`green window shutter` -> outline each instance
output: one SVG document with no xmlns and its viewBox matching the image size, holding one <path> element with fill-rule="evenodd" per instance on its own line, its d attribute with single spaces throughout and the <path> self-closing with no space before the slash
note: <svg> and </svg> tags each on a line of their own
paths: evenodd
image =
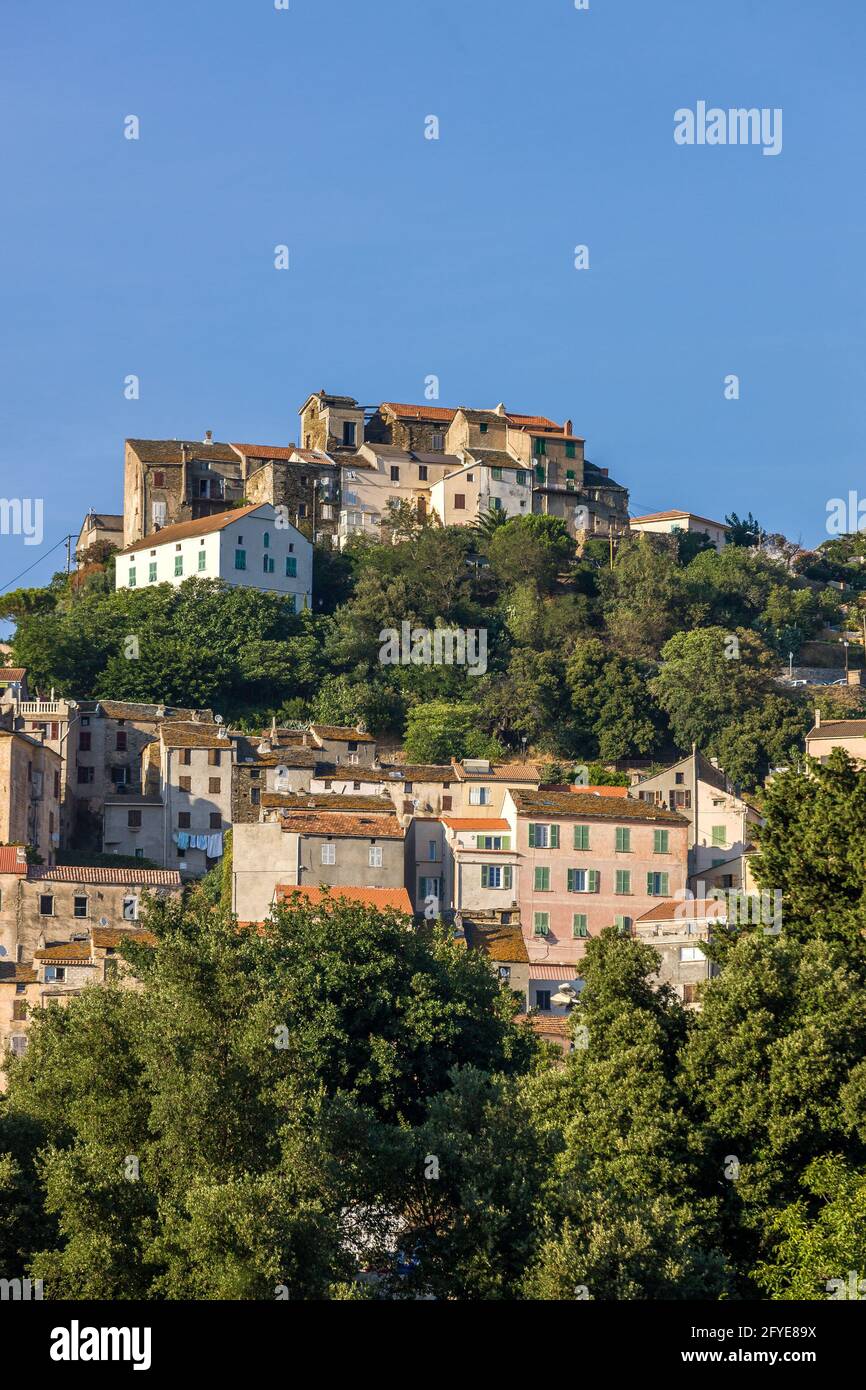
<svg viewBox="0 0 866 1390">
<path fill-rule="evenodd" d="M 501 845 L 503 850 L 510 850 L 510 835 L 503 835 L 502 838 Z"/>
<path fill-rule="evenodd" d="M 286 556 L 286 577 L 297 577 L 297 559 L 293 556 Z"/>
<path fill-rule="evenodd" d="M 585 825 L 576 825 L 574 828 L 574 848 L 577 850 L 588 850 L 590 846 L 589 839 L 589 827 Z"/>
<path fill-rule="evenodd" d="M 660 892 L 663 897 L 667 897 L 669 894 L 669 876 L 666 872 L 659 875 L 660 881 Z"/>
<path fill-rule="evenodd" d="M 550 873 L 549 868 L 543 867 L 535 867 L 534 887 L 535 891 L 542 892 L 549 891 L 549 877 Z"/>
<path fill-rule="evenodd" d="M 669 853 L 669 832 L 666 830 L 656 830 L 654 833 L 654 853 Z"/>
<path fill-rule="evenodd" d="M 157 576 L 157 562 L 150 562 L 149 567 L 149 582 L 156 582 Z"/>
<path fill-rule="evenodd" d="M 711 826 L 711 844 L 715 847 L 725 847 L 727 842 L 726 826 Z"/>
<path fill-rule="evenodd" d="M 616 827 L 616 850 L 619 852 L 630 852 L 630 829 L 622 827 Z"/>
<path fill-rule="evenodd" d="M 536 827 L 534 823 L 529 823 L 528 830 L 528 843 L 530 848 L 536 847 Z"/>
<path fill-rule="evenodd" d="M 594 893 L 599 892 L 600 888 L 600 871 L 592 869 L 588 871 L 588 891 Z"/>
<path fill-rule="evenodd" d="M 183 572 L 183 555 L 175 555 L 174 572 L 175 576 L 182 576 Z"/>
<path fill-rule="evenodd" d="M 482 888 L 489 887 L 489 866 L 485 865 L 481 865 L 481 884 Z"/>
<path fill-rule="evenodd" d="M 616 870 L 616 894 L 630 894 L 631 889 L 630 884 L 631 874 L 629 870 Z"/>
<path fill-rule="evenodd" d="M 512 889 L 512 868 L 509 864 L 503 867 L 503 887 L 506 889 Z"/>
<path fill-rule="evenodd" d="M 570 867 L 567 871 L 567 892 L 575 892 L 575 870 Z"/>
<path fill-rule="evenodd" d="M 547 912 L 536 912 L 534 915 L 534 932 L 538 935 L 548 935 L 549 915 Z"/>
<path fill-rule="evenodd" d="M 136 587 L 136 571 L 133 567 L 129 571 L 129 587 Z"/>
<path fill-rule="evenodd" d="M 646 876 L 647 884 L 646 890 L 648 895 L 654 895 L 654 882 L 655 876 L 652 872 L 648 872 Z"/>
<path fill-rule="evenodd" d="M 502 481 L 502 468 L 494 466 L 491 470 L 492 480 L 497 481 Z"/>
<path fill-rule="evenodd" d="M 560 842 L 560 828 L 558 824 L 551 824 L 550 829 L 550 848 L 559 848 Z"/>
<path fill-rule="evenodd" d="M 566 458 L 573 459 L 576 455 L 576 447 L 574 443 L 566 442 Z"/>
<path fill-rule="evenodd" d="M 245 570 L 246 566 L 246 553 L 244 549 L 235 549 L 235 568 L 238 570 Z"/>
<path fill-rule="evenodd" d="M 205 570 L 206 566 L 206 560 L 207 558 L 205 549 L 200 549 L 198 553 L 198 570 L 201 571 Z"/>
<path fill-rule="evenodd" d="M 573 924 L 572 933 L 575 938 L 585 938 L 588 934 L 588 922 L 587 915 L 583 913 L 575 913 L 573 916 Z"/>
<path fill-rule="evenodd" d="M 616 915 L 614 919 L 614 924 L 617 930 L 623 935 L 628 935 L 631 927 L 631 917 L 620 915 Z"/>
</svg>

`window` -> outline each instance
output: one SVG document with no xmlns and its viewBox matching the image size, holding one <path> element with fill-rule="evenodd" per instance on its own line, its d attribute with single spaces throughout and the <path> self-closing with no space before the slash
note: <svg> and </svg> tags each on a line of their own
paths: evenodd
<svg viewBox="0 0 866 1390">
<path fill-rule="evenodd" d="M 127 813 L 127 824 L 128 828 L 140 828 L 142 823 L 142 813 L 140 809 L 130 809 Z"/>
<path fill-rule="evenodd" d="M 574 443 L 567 441 L 565 447 L 566 459 L 574 459 L 576 456 L 576 447 Z"/>
<path fill-rule="evenodd" d="M 534 891 L 539 892 L 546 892 L 550 891 L 550 871 L 549 867 L 536 866 L 534 870 Z"/>
<path fill-rule="evenodd" d="M 614 926 L 620 935 L 630 935 L 632 920 L 629 916 L 616 915 L 614 918 Z"/>
<path fill-rule="evenodd" d="M 236 570 L 246 570 L 246 550 L 241 548 L 236 548 L 234 566 Z"/>
<path fill-rule="evenodd" d="M 180 749 L 179 760 L 180 765 L 189 766 L 191 765 L 191 749 L 187 748 L 185 749 Z"/>
<path fill-rule="evenodd" d="M 528 482 L 529 476 L 528 472 L 525 470 L 517 470 L 516 481 L 519 486 L 526 486 Z"/>
<path fill-rule="evenodd" d="M 705 958 L 701 949 L 697 946 L 685 946 L 680 948 L 679 957 L 681 963 L 687 963 L 702 962 Z"/>
<path fill-rule="evenodd" d="M 89 732 L 79 732 L 79 751 L 91 751 L 91 746 L 92 734 Z"/>
<path fill-rule="evenodd" d="M 209 829 L 213 831 L 222 830 L 222 816 L 220 812 L 211 812 L 209 815 Z"/>
<path fill-rule="evenodd" d="M 134 850 L 134 858 L 144 859 L 144 849 L 137 846 Z"/>
<path fill-rule="evenodd" d="M 573 835 L 573 849 L 583 851 L 589 850 L 590 846 L 590 827 L 587 825 L 575 825 Z"/>
<path fill-rule="evenodd" d="M 560 843 L 559 836 L 559 824 L 540 824 L 530 823 L 528 829 L 528 839 L 529 847 L 544 848 L 558 848 Z"/>
<path fill-rule="evenodd" d="M 459 510 L 466 510 L 466 501 L 465 494 L 460 494 L 454 493 L 454 509 Z"/>
<path fill-rule="evenodd" d="M 512 889 L 512 867 L 508 865 L 481 865 L 481 887 L 495 889 Z"/>
<path fill-rule="evenodd" d="M 343 442 L 343 446 L 354 446 L 356 442 L 356 426 L 355 422 L 348 421 L 344 421 L 342 426 Z"/>
<path fill-rule="evenodd" d="M 138 898 L 132 894 L 123 898 L 123 919 L 129 921 L 135 921 L 138 917 Z"/>
<path fill-rule="evenodd" d="M 23 1055 L 27 1047 L 27 1036 L 18 1034 L 10 1036 L 10 1046 L 13 1054 L 19 1056 Z"/>
<path fill-rule="evenodd" d="M 88 900 L 86 896 L 80 895 L 75 895 L 73 899 L 73 915 L 77 918 L 83 918 L 87 917 L 87 910 Z"/>
<path fill-rule="evenodd" d="M 54 897 L 50 894 L 44 894 L 39 896 L 39 912 L 40 916 L 54 916 Z"/>
<path fill-rule="evenodd" d="M 443 432 L 433 432 L 431 438 L 431 449 L 434 451 L 439 451 L 444 450 L 445 442 L 445 437 Z"/>
<path fill-rule="evenodd" d="M 161 488 L 165 486 L 164 474 L 162 471 L 158 470 L 153 473 L 153 486 Z"/>
<path fill-rule="evenodd" d="M 297 559 L 293 556 L 287 556 L 285 563 L 285 571 L 286 577 L 297 578 Z"/>
<path fill-rule="evenodd" d="M 112 766 L 110 770 L 111 779 L 115 787 L 126 785 L 128 781 L 128 773 L 129 769 L 125 766 Z"/>
<path fill-rule="evenodd" d="M 534 912 L 534 934 L 545 936 L 549 933 L 549 912 Z"/>
<path fill-rule="evenodd" d="M 617 827 L 615 832 L 616 838 L 616 851 L 626 853 L 631 852 L 630 833 L 630 828 Z"/>
<path fill-rule="evenodd" d="M 303 502 L 299 503 L 297 511 L 298 519 L 302 519 L 306 518 L 307 514 L 307 504 Z"/>
<path fill-rule="evenodd" d="M 221 790 L 221 778 L 217 777 L 209 777 L 209 794 L 219 794 Z"/>
<path fill-rule="evenodd" d="M 381 868 L 383 864 L 383 854 L 382 847 L 378 846 L 370 846 L 368 861 L 370 867 Z"/>
<path fill-rule="evenodd" d="M 136 571 L 134 567 L 131 567 L 129 571 L 129 587 L 136 587 Z"/>
<path fill-rule="evenodd" d="M 681 785 L 685 782 L 685 775 L 682 771 L 675 774 L 675 780 L 676 784 Z"/>
<path fill-rule="evenodd" d="M 669 874 L 662 872 L 647 872 L 647 894 L 651 896 L 656 896 L 667 897 L 669 892 L 668 884 L 669 882 Z"/>
<path fill-rule="evenodd" d="M 534 992 L 535 996 L 535 1006 L 539 1011 L 546 1012 L 550 1011 L 551 1005 L 551 990 L 540 990 L 536 989 Z"/>
<path fill-rule="evenodd" d="M 616 870 L 615 877 L 615 892 L 618 894 L 631 894 L 631 870 Z"/>
<path fill-rule="evenodd" d="M 152 516 L 152 525 L 157 530 L 165 525 L 167 514 L 167 505 L 165 501 L 153 501 L 151 510 Z"/>
<path fill-rule="evenodd" d="M 486 805 L 490 803 L 490 789 L 486 787 L 476 786 L 471 786 L 469 792 L 469 803 L 472 805 Z"/>
<path fill-rule="evenodd" d="M 586 938 L 588 935 L 588 919 L 586 913 L 575 913 L 573 916 L 572 935 L 576 938 Z"/>
<path fill-rule="evenodd" d="M 208 762 L 210 766 L 220 766 L 221 760 L 221 750 L 217 749 L 210 749 L 208 752 Z"/>
<path fill-rule="evenodd" d="M 180 791 L 191 792 L 191 777 L 187 775 L 179 777 L 179 787 Z"/>
<path fill-rule="evenodd" d="M 399 466 L 395 465 L 390 465 L 390 482 L 399 482 L 400 474 Z"/>
<path fill-rule="evenodd" d="M 488 835 L 476 835 L 476 848 L 490 850 L 510 850 L 510 845 L 511 839 L 510 835 Z"/>
<path fill-rule="evenodd" d="M 267 555 L 263 556 L 263 573 L 273 573 L 275 568 L 275 562 L 273 558 Z"/>
<path fill-rule="evenodd" d="M 252 806 L 258 806 L 260 803 L 260 788 L 256 787 L 251 789 L 250 797 Z"/>
<path fill-rule="evenodd" d="M 286 598 L 287 609 L 289 613 L 293 614 L 297 613 L 297 595 L 293 594 L 288 594 Z"/>
<path fill-rule="evenodd" d="M 178 829 L 189 829 L 191 825 L 191 812 L 178 812 Z"/>
<path fill-rule="evenodd" d="M 419 481 L 427 481 L 428 477 L 428 471 L 426 465 L 418 465 L 418 473 Z"/>
<path fill-rule="evenodd" d="M 502 481 L 503 473 L 502 467 L 494 466 L 491 470 L 491 477 L 493 481 Z"/>
<path fill-rule="evenodd" d="M 12 1022 L 18 1022 L 25 1021 L 27 1017 L 27 1004 L 25 1000 L 13 1000 L 13 1009 Z"/>
<path fill-rule="evenodd" d="M 322 844 L 321 849 L 321 863 L 324 865 L 332 865 L 336 863 L 335 845 L 331 842 Z"/>
<path fill-rule="evenodd" d="M 654 830 L 654 852 L 660 854 L 665 854 L 669 853 L 669 832 L 666 830 Z"/>
<path fill-rule="evenodd" d="M 46 982 L 64 982 L 66 977 L 66 968 L 48 965 L 45 969 L 45 978 Z"/>
<path fill-rule="evenodd" d="M 500 498 L 496 497 L 492 497 L 490 500 L 490 506 L 492 510 L 497 511 L 502 510 L 502 502 Z"/>
<path fill-rule="evenodd" d="M 567 891 L 584 893 L 585 892 L 595 893 L 600 891 L 600 872 L 596 870 L 589 870 L 570 868 L 567 872 Z"/>
<path fill-rule="evenodd" d="M 452 797 L 449 795 L 443 795 L 441 799 L 442 811 L 452 811 Z"/>
<path fill-rule="evenodd" d="M 157 579 L 157 563 L 154 561 L 149 562 L 148 575 L 148 583 L 154 583 Z"/>
<path fill-rule="evenodd" d="M 198 553 L 198 558 L 197 563 L 198 571 L 203 571 L 206 569 L 207 557 L 205 549 L 200 549 Z"/>
<path fill-rule="evenodd" d="M 438 858 L 438 844 L 436 840 L 430 840 L 428 843 L 428 858 L 434 863 Z"/>
<path fill-rule="evenodd" d="M 270 545 L 270 535 L 268 531 L 265 531 L 263 535 L 263 546 L 266 550 Z"/>
<path fill-rule="evenodd" d="M 174 556 L 174 575 L 177 577 L 183 575 L 183 557 L 181 553 Z"/>
<path fill-rule="evenodd" d="M 541 457 L 546 455 L 546 440 L 542 438 L 537 438 L 533 440 L 533 452 L 534 456 Z"/>
<path fill-rule="evenodd" d="M 117 730 L 116 735 L 116 751 L 127 751 L 127 735 L 126 731 Z"/>
<path fill-rule="evenodd" d="M 726 847 L 727 843 L 727 833 L 725 825 L 715 825 L 711 827 L 711 845 L 714 847 Z"/>
<path fill-rule="evenodd" d="M 685 984 L 682 986 L 683 992 L 682 999 L 684 1004 L 692 1004 L 697 1002 L 699 998 L 699 986 L 693 983 L 691 984 Z"/>
<path fill-rule="evenodd" d="M 691 809 L 691 790 L 683 790 L 671 789 L 669 802 L 671 809 L 678 810 Z"/>
<path fill-rule="evenodd" d="M 488 432 L 489 427 L 487 423 L 480 423 L 480 433 L 483 434 L 489 433 Z"/>
</svg>

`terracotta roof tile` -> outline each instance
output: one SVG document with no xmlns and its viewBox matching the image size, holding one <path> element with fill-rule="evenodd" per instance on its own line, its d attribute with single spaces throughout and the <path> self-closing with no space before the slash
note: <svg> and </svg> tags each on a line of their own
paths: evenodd
<svg viewBox="0 0 866 1390">
<path fill-rule="evenodd" d="M 529 958 L 520 923 L 506 924 L 497 923 L 488 924 L 463 917 L 463 926 L 467 941 L 470 947 L 481 951 L 488 959 L 505 963 L 528 963 Z"/>
<path fill-rule="evenodd" d="M 218 730 L 226 727 L 221 725 L 193 722 L 171 721 L 161 726 L 161 735 L 163 742 L 167 747 L 178 748 L 189 748 L 200 747 L 225 749 L 229 751 L 233 748 L 232 738 L 225 732 L 221 737 Z"/>
<path fill-rule="evenodd" d="M 159 886 L 180 889 L 181 879 L 178 870 L 144 868 L 138 869 L 79 866 L 32 866 L 28 873 L 29 881 L 66 882 L 135 887 Z"/>
<path fill-rule="evenodd" d="M 511 794 L 515 802 L 518 814 L 522 818 L 532 816 L 545 817 L 556 816 L 589 818 L 600 817 L 621 821 L 628 820 L 656 821 L 683 826 L 688 824 L 687 818 L 679 814 L 633 798 L 619 799 L 590 794 L 546 792 L 542 790 L 525 792 L 516 788 Z"/>
<path fill-rule="evenodd" d="M 835 737 L 866 737 L 866 720 L 853 719 L 849 720 L 822 721 L 820 726 L 814 727 L 808 732 L 807 739 L 831 739 Z"/>
<path fill-rule="evenodd" d="M 29 984 L 38 982 L 38 975 L 29 964 L 23 963 L 0 961 L 0 984 Z"/>
<path fill-rule="evenodd" d="M 313 724 L 309 730 L 318 738 L 339 741 L 343 740 L 364 743 L 376 743 L 375 738 L 366 732 L 361 732 L 354 728 L 346 726 L 333 726 L 321 724 Z"/>
<path fill-rule="evenodd" d="M 231 524 L 252 514 L 268 504 L 256 503 L 249 506 L 227 510 L 211 516 L 167 526 L 126 547 L 120 554 L 126 555 L 160 545 L 219 531 Z"/>
<path fill-rule="evenodd" d="M 394 817 L 394 806 L 391 800 L 380 795 L 376 796 L 357 794 L 290 792 L 284 793 L 262 791 L 261 804 L 264 808 L 297 811 L 322 811 L 340 814 L 359 811 L 390 817 Z"/>
<path fill-rule="evenodd" d="M 93 964 L 89 940 L 88 942 L 71 942 L 51 945 L 34 952 L 34 959 L 51 962 L 66 962 L 72 964 Z"/>
<path fill-rule="evenodd" d="M 23 846 L 12 846 L 0 846 L 0 874 L 15 874 L 22 875 L 27 872 L 26 852 Z"/>
<path fill-rule="evenodd" d="M 636 924 L 655 922 L 680 921 L 727 920 L 727 905 L 724 899 L 712 899 L 680 899 L 663 901 L 636 919 Z"/>
<path fill-rule="evenodd" d="M 473 830 L 479 833 L 493 831 L 510 831 L 510 825 L 508 821 L 503 819 L 487 819 L 481 818 L 440 816 L 441 821 L 451 829 L 457 831 Z"/>
<path fill-rule="evenodd" d="M 540 782 L 540 772 L 538 766 L 533 763 L 508 763 L 492 764 L 487 771 L 467 770 L 464 764 L 455 759 L 451 763 L 458 780 L 530 782 Z"/>
<path fill-rule="evenodd" d="M 20 682 L 26 674 L 27 668 L 4 666 L 0 668 L 0 686 L 13 682 Z"/>
<path fill-rule="evenodd" d="M 94 946 L 105 949 L 116 948 L 125 940 L 132 940 L 147 945 L 153 946 L 157 945 L 157 938 L 150 932 L 140 929 L 127 929 L 94 927 L 91 933 L 91 938 Z"/>
<path fill-rule="evenodd" d="M 330 837 L 393 839 L 404 839 L 405 833 L 394 816 L 335 812 L 317 814 L 291 811 L 281 812 L 280 819 L 283 831 L 292 833 Z"/>
</svg>

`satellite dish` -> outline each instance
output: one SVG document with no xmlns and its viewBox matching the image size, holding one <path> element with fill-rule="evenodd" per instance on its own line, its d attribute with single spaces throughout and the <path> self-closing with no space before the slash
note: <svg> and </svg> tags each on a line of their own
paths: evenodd
<svg viewBox="0 0 866 1390">
<path fill-rule="evenodd" d="M 100 918 L 100 926 L 105 927 L 109 926 L 109 919 L 104 916 Z"/>
<path fill-rule="evenodd" d="M 214 717 L 214 721 L 217 725 L 221 725 L 224 721 L 222 716 L 217 713 Z"/>
</svg>

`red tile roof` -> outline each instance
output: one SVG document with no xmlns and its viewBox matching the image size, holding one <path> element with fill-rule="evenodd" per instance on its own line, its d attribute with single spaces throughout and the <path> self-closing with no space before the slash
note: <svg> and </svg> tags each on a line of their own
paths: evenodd
<svg viewBox="0 0 866 1390">
<path fill-rule="evenodd" d="M 727 904 L 724 899 L 684 899 L 665 900 L 637 918 L 635 923 L 690 921 L 717 920 L 726 921 L 728 912 Z"/>
<path fill-rule="evenodd" d="M 0 668 L 0 684 L 14 682 L 23 680 L 27 668 L 4 666 Z"/>
<path fill-rule="evenodd" d="M 23 847 L 11 845 L 13 846 L 0 846 L 0 874 L 25 874 L 27 870 L 26 854 Z"/>
<path fill-rule="evenodd" d="M 151 933 L 145 930 L 136 929 L 104 928 L 96 927 L 92 929 L 91 937 L 94 946 L 102 948 L 116 948 L 125 940 L 131 940 L 153 946 L 157 945 L 157 938 Z"/>
<path fill-rule="evenodd" d="M 459 781 L 470 779 L 485 781 L 540 782 L 540 772 L 538 766 L 532 762 L 491 764 L 487 771 L 468 770 L 458 759 L 452 759 L 452 767 Z"/>
<path fill-rule="evenodd" d="M 383 910 L 388 907 L 412 916 L 412 906 L 407 890 L 403 888 L 371 888 L 356 886 L 337 886 L 327 889 L 321 887 L 309 886 L 277 885 L 275 896 L 277 902 L 290 902 L 294 895 L 298 894 L 313 905 L 341 899 Z"/>
<path fill-rule="evenodd" d="M 34 952 L 34 959 L 52 962 L 65 962 L 73 964 L 93 964 L 89 942 L 71 942 L 49 946 Z"/>
<path fill-rule="evenodd" d="M 667 824 L 686 826 L 688 819 L 677 812 L 667 810 L 650 803 L 630 798 L 623 800 L 576 792 L 552 792 L 541 788 L 537 791 L 511 790 L 519 818 L 535 817 L 542 820 L 558 816 L 588 818 L 601 817 L 623 821 L 630 820 L 658 821 Z"/>
<path fill-rule="evenodd" d="M 149 535 L 125 548 L 120 554 L 127 555 L 145 549 L 150 549 L 160 545 L 219 531 L 231 524 L 252 514 L 267 504 L 256 503 L 249 506 L 227 510 L 212 516 L 171 525 Z"/>
<path fill-rule="evenodd" d="M 182 885 L 178 870 L 158 869 L 138 869 L 78 866 L 31 866 L 28 875 L 28 881 L 45 881 L 83 883 L 134 887 L 139 886 L 162 886 L 179 889 Z"/>
<path fill-rule="evenodd" d="M 441 816 L 441 821 L 451 829 L 456 831 L 467 830 L 475 830 L 479 832 L 495 831 L 507 831 L 511 829 L 508 821 L 503 819 L 494 819 L 453 817 Z"/>
</svg>

